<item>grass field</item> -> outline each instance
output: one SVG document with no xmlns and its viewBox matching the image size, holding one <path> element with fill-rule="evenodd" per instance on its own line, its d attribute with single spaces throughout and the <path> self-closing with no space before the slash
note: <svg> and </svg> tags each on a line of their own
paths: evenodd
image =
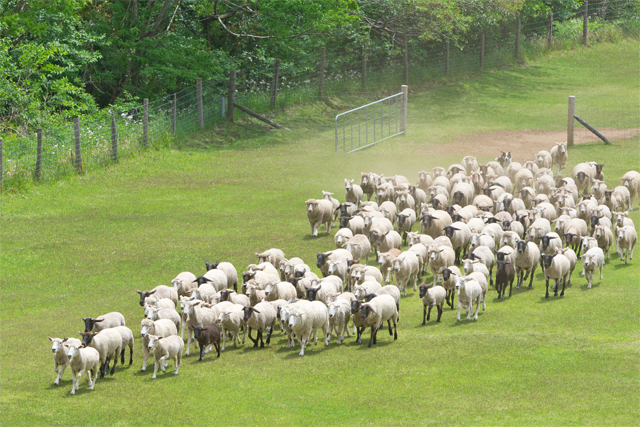
<svg viewBox="0 0 640 427">
<path fill-rule="evenodd" d="M 441 324 L 422 325 L 422 302 L 413 291 L 403 300 L 397 342 L 381 332 L 374 348 L 354 343 L 311 346 L 302 358 L 285 347 L 285 338 L 278 330 L 267 348 L 229 347 L 217 361 L 210 353 L 200 364 L 196 352 L 184 358 L 178 377 L 168 371 L 152 382 L 150 372 L 140 372 L 142 354 L 139 336 L 142 313 L 135 291 L 167 283 L 181 271 L 204 274 L 204 261 L 229 260 L 240 270 L 257 259 L 253 254 L 274 246 L 315 266 L 315 252 L 333 249 L 333 234 L 311 238 L 303 202 L 327 189 L 344 199 L 343 178 L 358 178 L 363 171 L 404 175 L 415 181 L 418 171 L 459 162 L 466 152 L 446 152 L 446 145 L 462 134 L 491 132 L 506 129 L 559 129 L 566 121 L 566 97 L 597 90 L 603 99 L 632 103 L 640 99 L 638 45 L 636 41 L 559 53 L 524 67 L 492 72 L 410 96 L 409 134 L 353 155 L 333 153 L 333 130 L 317 124 L 318 109 L 313 120 L 304 121 L 305 109 L 293 110 L 281 119 L 291 131 L 269 131 L 245 140 L 234 139 L 243 125 L 220 127 L 170 150 L 151 151 L 106 170 L 49 184 L 28 187 L 23 193 L 2 196 L 0 214 L 0 283 L 4 303 L 0 315 L 0 424 L 5 425 L 430 425 L 638 425 L 640 420 L 639 273 L 637 258 L 625 266 L 614 253 L 604 269 L 604 280 L 595 280 L 593 289 L 588 289 L 578 270 L 563 298 L 544 299 L 544 281 L 538 269 L 532 290 L 523 288 L 501 303 L 492 288 L 477 322 L 455 321 L 455 311 L 445 309 Z M 75 336 L 83 327 L 81 318 L 111 311 L 122 311 L 137 340 L 133 366 L 118 367 L 114 376 L 99 381 L 90 393 L 84 377 L 77 396 L 70 396 L 70 369 L 56 387 L 48 336 Z M 569 150 L 569 168 L 581 161 L 604 161 L 607 185 L 616 186 L 622 173 L 640 166 L 640 143 L 636 138 L 610 147 L 597 143 L 575 146 Z M 480 162 L 499 155 L 489 143 Z M 424 155 L 433 146 L 443 146 L 444 156 Z M 639 224 L 638 207 L 629 216 Z M 220 135 L 228 135 L 228 144 L 220 146 Z"/>
</svg>

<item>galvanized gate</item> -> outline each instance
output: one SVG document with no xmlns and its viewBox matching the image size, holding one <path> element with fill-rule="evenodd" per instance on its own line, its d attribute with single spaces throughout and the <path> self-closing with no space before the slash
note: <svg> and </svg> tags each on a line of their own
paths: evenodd
<svg viewBox="0 0 640 427">
<path fill-rule="evenodd" d="M 405 133 L 406 127 L 406 95 L 404 91 L 340 114 L 335 117 L 335 152 L 342 151 L 350 153 L 370 146 L 385 140 Z"/>
</svg>

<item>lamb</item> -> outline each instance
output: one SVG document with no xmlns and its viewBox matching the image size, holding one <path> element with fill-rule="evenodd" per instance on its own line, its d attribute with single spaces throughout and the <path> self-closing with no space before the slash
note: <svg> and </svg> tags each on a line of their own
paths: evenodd
<svg viewBox="0 0 640 427">
<path fill-rule="evenodd" d="M 451 266 L 441 270 L 440 273 L 442 276 L 443 286 L 447 292 L 446 298 L 446 302 L 453 310 L 453 305 L 455 298 L 455 286 L 458 277 L 463 277 L 458 267 Z"/>
<path fill-rule="evenodd" d="M 316 265 L 320 270 L 324 278 L 329 275 L 328 270 L 329 266 L 327 261 L 337 260 L 341 258 L 346 258 L 352 261 L 353 257 L 350 252 L 345 249 L 334 249 L 336 250 L 325 252 L 317 252 L 317 263 Z"/>
<path fill-rule="evenodd" d="M 495 265 L 495 261 L 494 257 L 493 250 L 484 246 L 480 246 L 472 252 L 468 254 L 468 258 L 472 260 L 478 260 L 485 265 L 489 272 L 488 278 L 490 281 L 491 286 L 493 286 L 492 272 Z"/>
<path fill-rule="evenodd" d="M 554 296 L 558 296 L 558 283 L 561 279 L 563 283 L 563 288 L 560 296 L 564 295 L 565 288 L 570 269 L 570 262 L 568 258 L 559 252 L 558 254 L 552 255 L 544 255 L 544 273 L 546 285 L 546 293 L 545 298 L 549 299 L 549 279 L 555 279 L 555 291 Z"/>
<path fill-rule="evenodd" d="M 148 319 L 143 319 L 141 323 L 141 332 L 143 351 L 143 362 L 141 371 L 146 371 L 149 355 L 149 340 L 148 335 L 154 335 L 162 337 L 167 337 L 173 335 L 177 335 L 177 329 L 172 321 L 168 319 L 162 319 L 155 321 Z"/>
<path fill-rule="evenodd" d="M 593 278 L 596 269 L 599 269 L 600 273 L 600 280 L 604 279 L 603 278 L 604 254 L 601 248 L 591 248 L 581 257 L 583 264 L 583 268 L 588 284 L 587 288 L 591 290 Z"/>
<path fill-rule="evenodd" d="M 354 234 L 350 228 L 346 227 L 339 229 L 334 236 L 334 241 L 335 247 L 336 249 L 343 248 L 347 241 L 354 236 Z"/>
<path fill-rule="evenodd" d="M 430 316 L 431 310 L 434 306 L 437 307 L 438 315 L 436 323 L 439 323 L 442 315 L 444 302 L 446 298 L 447 292 L 443 286 L 426 286 L 423 282 L 420 286 L 420 296 L 423 302 L 423 320 L 422 325 L 426 325 L 426 321 L 430 321 Z M 427 314 L 427 305 L 429 309 Z"/>
<path fill-rule="evenodd" d="M 156 379 L 159 366 L 164 373 L 168 364 L 166 361 L 173 358 L 174 364 L 174 375 L 178 375 L 179 368 L 182 360 L 182 354 L 184 343 L 180 336 L 174 335 L 167 337 L 161 337 L 153 335 L 149 335 L 149 342 L 148 347 L 150 351 L 153 351 L 154 357 L 154 373 L 151 379 Z"/>
<path fill-rule="evenodd" d="M 621 260 L 624 258 L 625 264 L 627 264 L 627 257 L 632 260 L 634 248 L 637 242 L 637 233 L 634 227 L 628 226 L 617 228 L 616 233 L 616 252 Z"/>
<path fill-rule="evenodd" d="M 455 252 L 455 264 L 459 265 L 460 261 L 460 256 L 468 251 L 472 234 L 467 224 L 460 222 L 456 222 L 451 225 L 444 227 L 445 234 L 450 240 Z"/>
<path fill-rule="evenodd" d="M 610 248 L 613 243 L 613 234 L 610 228 L 605 227 L 601 225 L 597 225 L 594 229 L 593 235 L 597 242 L 599 248 L 601 248 L 606 255 L 607 259 L 609 259 L 609 252 Z"/>
<path fill-rule="evenodd" d="M 413 252 L 418 256 L 419 264 L 419 271 L 418 276 L 426 273 L 426 266 L 428 262 L 428 251 L 425 245 L 421 243 L 416 244 L 412 245 L 408 248 L 408 251 Z"/>
<path fill-rule="evenodd" d="M 328 303 L 329 329 L 331 331 L 335 331 L 338 340 L 337 342 L 339 346 L 344 340 L 345 331 L 349 337 L 348 323 L 351 317 L 351 305 L 350 301 L 343 299 L 338 299 Z"/>
<path fill-rule="evenodd" d="M 296 298 L 297 294 L 296 289 L 291 283 L 287 282 L 281 282 L 276 284 L 270 284 L 264 289 L 267 302 L 268 301 L 273 301 L 279 299 L 289 300 Z"/>
<path fill-rule="evenodd" d="M 455 252 L 453 249 L 446 246 L 439 247 L 432 247 L 429 251 L 429 259 L 430 257 L 429 267 L 432 273 L 433 277 L 433 285 L 436 285 L 437 272 L 441 269 L 447 268 L 454 265 L 455 257 Z"/>
<path fill-rule="evenodd" d="M 269 344 L 271 335 L 276 321 L 276 311 L 270 303 L 266 302 L 261 302 L 252 307 L 244 307 L 244 321 L 248 328 L 248 338 L 254 343 L 254 347 L 258 347 L 258 339 L 260 342 L 260 348 L 264 348 L 263 332 L 267 330 L 267 336 L 266 343 Z M 251 337 L 251 333 L 254 328 L 257 332 L 256 340 Z"/>
<path fill-rule="evenodd" d="M 327 234 L 330 232 L 333 215 L 333 206 L 331 202 L 323 199 L 319 200 L 313 199 L 309 199 L 305 202 L 306 204 L 307 216 L 311 226 L 311 236 L 316 237 L 318 234 L 318 227 L 323 223 L 326 227 Z"/>
<path fill-rule="evenodd" d="M 219 311 L 218 319 L 215 322 L 220 324 L 222 328 L 222 335 L 223 339 L 221 351 L 225 351 L 226 343 L 226 332 L 231 332 L 234 347 L 236 347 L 238 342 L 240 342 L 239 335 L 240 328 L 244 328 L 243 336 L 241 341 L 244 345 L 245 340 L 246 330 L 244 327 L 244 306 L 237 304 L 234 305 Z"/>
<path fill-rule="evenodd" d="M 69 345 L 69 349 L 67 354 L 68 360 L 68 364 L 71 368 L 72 372 L 72 386 L 71 395 L 75 395 L 82 374 L 88 371 L 88 378 L 90 390 L 94 390 L 95 383 L 97 379 L 100 361 L 100 355 L 96 349 L 90 347 L 86 348 L 82 345 L 72 344 L 74 345 Z"/>
<path fill-rule="evenodd" d="M 177 307 L 178 301 L 178 294 L 177 290 L 172 287 L 164 286 L 165 285 L 160 285 L 149 291 L 142 291 L 138 290 L 136 291 L 140 296 L 140 306 L 144 306 L 145 299 L 151 295 L 153 295 L 158 299 L 164 298 L 168 298 L 172 300 Z"/>
<path fill-rule="evenodd" d="M 368 261 L 369 255 L 371 251 L 371 244 L 369 240 L 365 235 L 361 234 L 357 234 L 347 241 L 344 248 L 352 254 L 352 259 L 359 263 L 364 257 L 365 261 L 365 265 Z"/>
<path fill-rule="evenodd" d="M 329 318 L 327 307 L 323 303 L 316 301 L 304 306 L 295 308 L 290 312 L 289 319 L 289 326 L 293 332 L 298 338 L 301 348 L 300 356 L 304 356 L 304 351 L 306 346 L 311 341 L 311 337 L 314 336 L 315 344 L 317 344 L 317 331 L 320 327 L 324 333 L 325 341 L 325 347 L 330 341 Z"/>
<path fill-rule="evenodd" d="M 98 351 L 100 358 L 100 378 L 102 379 L 109 370 L 109 365 L 112 358 L 114 359 L 114 363 L 110 373 L 112 375 L 114 374 L 117 363 L 117 357 L 122 349 L 122 337 L 120 333 L 112 329 L 105 329 L 98 333 L 88 332 L 78 332 L 82 337 L 81 342 L 84 347 L 93 347 Z"/>
<path fill-rule="evenodd" d="M 196 276 L 192 273 L 188 272 L 180 272 L 171 282 L 173 287 L 177 292 L 179 296 L 184 296 L 189 295 L 189 292 L 196 286 L 193 282 L 196 280 Z"/>
<path fill-rule="evenodd" d="M 121 313 L 117 312 L 111 312 L 101 316 L 99 316 L 96 318 L 86 317 L 88 318 L 82 318 L 85 324 L 85 332 L 90 332 L 92 331 L 99 332 L 105 329 L 111 328 L 119 326 L 125 326 L 125 318 Z"/>
<path fill-rule="evenodd" d="M 517 289 L 521 288 L 520 287 L 529 275 L 531 276 L 529 287 L 531 289 L 534 276 L 540 257 L 540 251 L 537 245 L 532 240 L 519 240 L 517 243 L 517 250 L 515 266 L 516 270 L 516 274 L 518 278 L 517 283 Z M 524 271 L 528 272 L 526 276 L 524 276 Z"/>
<path fill-rule="evenodd" d="M 515 270 L 514 265 L 507 261 L 497 261 L 496 282 L 496 289 L 498 293 L 498 298 L 501 298 L 504 302 L 507 283 L 510 288 L 509 298 L 512 296 L 512 286 L 515 275 Z"/>
<path fill-rule="evenodd" d="M 202 361 L 204 354 L 208 353 L 207 347 L 214 346 L 217 352 L 217 358 L 221 357 L 220 356 L 220 330 L 218 324 L 211 324 L 204 327 L 194 327 L 194 334 L 199 344 L 200 350 L 200 356 L 199 361 Z"/>
<path fill-rule="evenodd" d="M 633 202 L 636 196 L 640 194 L 640 173 L 636 171 L 629 171 L 622 176 L 621 181 L 621 186 L 625 187 L 629 190 L 630 198 L 629 206 L 629 210 L 633 210 Z M 638 201 L 640 205 L 640 196 Z"/>
<path fill-rule="evenodd" d="M 55 338 L 47 337 L 52 343 L 52 350 L 54 362 L 54 370 L 57 374 L 56 380 L 54 381 L 54 385 L 58 385 L 63 375 L 64 371 L 69 364 L 68 351 L 70 346 L 74 346 L 79 347 L 81 344 L 80 340 L 73 338 Z"/>
<path fill-rule="evenodd" d="M 346 202 L 354 203 L 358 207 L 363 197 L 363 189 L 358 184 L 354 184 L 354 180 L 352 178 L 351 180 L 345 179 L 345 191 L 346 189 L 345 198 Z"/>
<path fill-rule="evenodd" d="M 369 302 L 361 305 L 360 311 L 360 315 L 363 322 L 363 328 L 371 327 L 371 337 L 368 347 L 371 348 L 372 344 L 375 344 L 377 340 L 377 332 L 384 322 L 387 321 L 389 326 L 389 334 L 394 336 L 394 340 L 397 340 L 397 325 L 398 311 L 393 297 L 389 295 L 380 295 L 373 299 Z M 392 321 L 394 330 L 392 335 L 391 326 Z"/>
<path fill-rule="evenodd" d="M 474 316 L 474 320 L 477 320 L 481 299 L 482 301 L 482 289 L 480 285 L 477 281 L 468 279 L 463 277 L 459 277 L 455 287 L 458 291 L 457 321 L 460 321 L 460 312 L 462 307 L 464 307 L 467 313 L 467 320 L 470 320 L 473 309 L 473 304 L 476 303 L 476 310 Z"/>
<path fill-rule="evenodd" d="M 420 271 L 420 264 L 417 253 L 408 251 L 404 252 L 393 261 L 393 269 L 395 273 L 396 284 L 400 289 L 405 297 L 407 296 L 406 292 L 406 288 L 412 278 L 413 280 L 415 292 L 417 289 L 417 277 Z"/>
<path fill-rule="evenodd" d="M 561 170 L 564 169 L 568 159 L 567 142 L 561 143 L 556 143 L 556 145 L 551 148 L 549 152 L 551 156 L 552 160 L 552 164 L 551 169 L 554 165 L 558 167 L 557 177 L 561 177 Z"/>
</svg>

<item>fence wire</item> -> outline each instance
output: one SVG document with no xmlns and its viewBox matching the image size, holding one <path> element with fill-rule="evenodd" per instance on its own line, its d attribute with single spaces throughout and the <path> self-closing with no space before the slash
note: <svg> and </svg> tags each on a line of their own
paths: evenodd
<svg viewBox="0 0 640 427">
<path fill-rule="evenodd" d="M 549 45 L 549 21 L 545 18 L 521 20 L 518 57 L 515 48 L 517 21 L 502 23 L 484 31 L 484 45 L 480 34 L 471 34 L 461 43 L 427 42 L 416 38 L 406 40 L 407 62 L 404 61 L 404 40 L 395 40 L 384 47 L 360 46 L 348 43 L 324 49 L 324 62 L 319 51 L 281 60 L 278 81 L 273 82 L 275 58 L 250 68 L 237 70 L 235 102 L 260 114 L 274 116 L 294 105 L 309 104 L 333 98 L 344 100 L 353 99 L 353 105 L 361 105 L 395 94 L 401 84 L 417 87 L 442 76 L 479 72 L 483 69 L 499 68 L 528 57 L 534 57 L 554 49 L 560 49 L 574 45 L 582 40 L 584 8 L 562 17 L 554 17 L 551 41 Z M 176 93 L 148 102 L 148 144 L 153 145 L 185 138 L 225 120 L 227 111 L 228 80 L 211 80 L 202 82 L 202 127 L 199 121 L 196 85 Z M 145 149 L 143 133 L 143 106 L 134 110 L 114 112 L 117 143 L 117 153 L 112 149 L 112 114 L 80 118 L 80 148 L 83 172 L 103 167 Z M 640 111 L 637 100 L 630 100 L 625 106 L 604 104 L 587 94 L 582 98 L 577 94 L 576 113 L 611 139 L 624 139 L 638 134 Z M 76 148 L 73 124 L 43 130 L 39 181 L 51 181 L 78 171 L 75 155 Z M 34 179 L 37 161 L 37 139 L 35 134 L 3 141 L 2 147 L 2 170 L 0 185 L 1 190 L 19 189 L 23 183 Z M 590 5 L 588 11 L 589 36 L 598 35 L 596 30 L 605 20 L 614 24 L 633 7 L 632 0 L 613 0 Z M 576 124 L 576 140 L 591 138 L 589 132 Z M 273 97 L 274 82 L 277 86 L 277 96 Z M 243 113 L 237 110 L 236 115 L 242 117 Z"/>
</svg>

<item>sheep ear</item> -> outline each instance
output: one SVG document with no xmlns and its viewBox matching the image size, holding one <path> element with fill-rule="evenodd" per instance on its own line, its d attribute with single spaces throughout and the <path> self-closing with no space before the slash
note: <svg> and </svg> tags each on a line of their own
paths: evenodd
<svg viewBox="0 0 640 427">
<path fill-rule="evenodd" d="M 54 340 L 50 337 L 46 337 L 51 341 L 52 341 Z M 63 342 L 64 342 L 64 341 L 63 340 Z"/>
<path fill-rule="evenodd" d="M 260 314 L 261 314 L 260 311 L 259 311 L 254 308 L 253 311 L 254 312 Z"/>
<path fill-rule="evenodd" d="M 79 331 L 77 332 L 82 336 L 84 336 L 84 333 Z"/>
<path fill-rule="evenodd" d="M 142 291 L 139 290 L 135 291 L 139 294 L 142 294 Z"/>
</svg>

